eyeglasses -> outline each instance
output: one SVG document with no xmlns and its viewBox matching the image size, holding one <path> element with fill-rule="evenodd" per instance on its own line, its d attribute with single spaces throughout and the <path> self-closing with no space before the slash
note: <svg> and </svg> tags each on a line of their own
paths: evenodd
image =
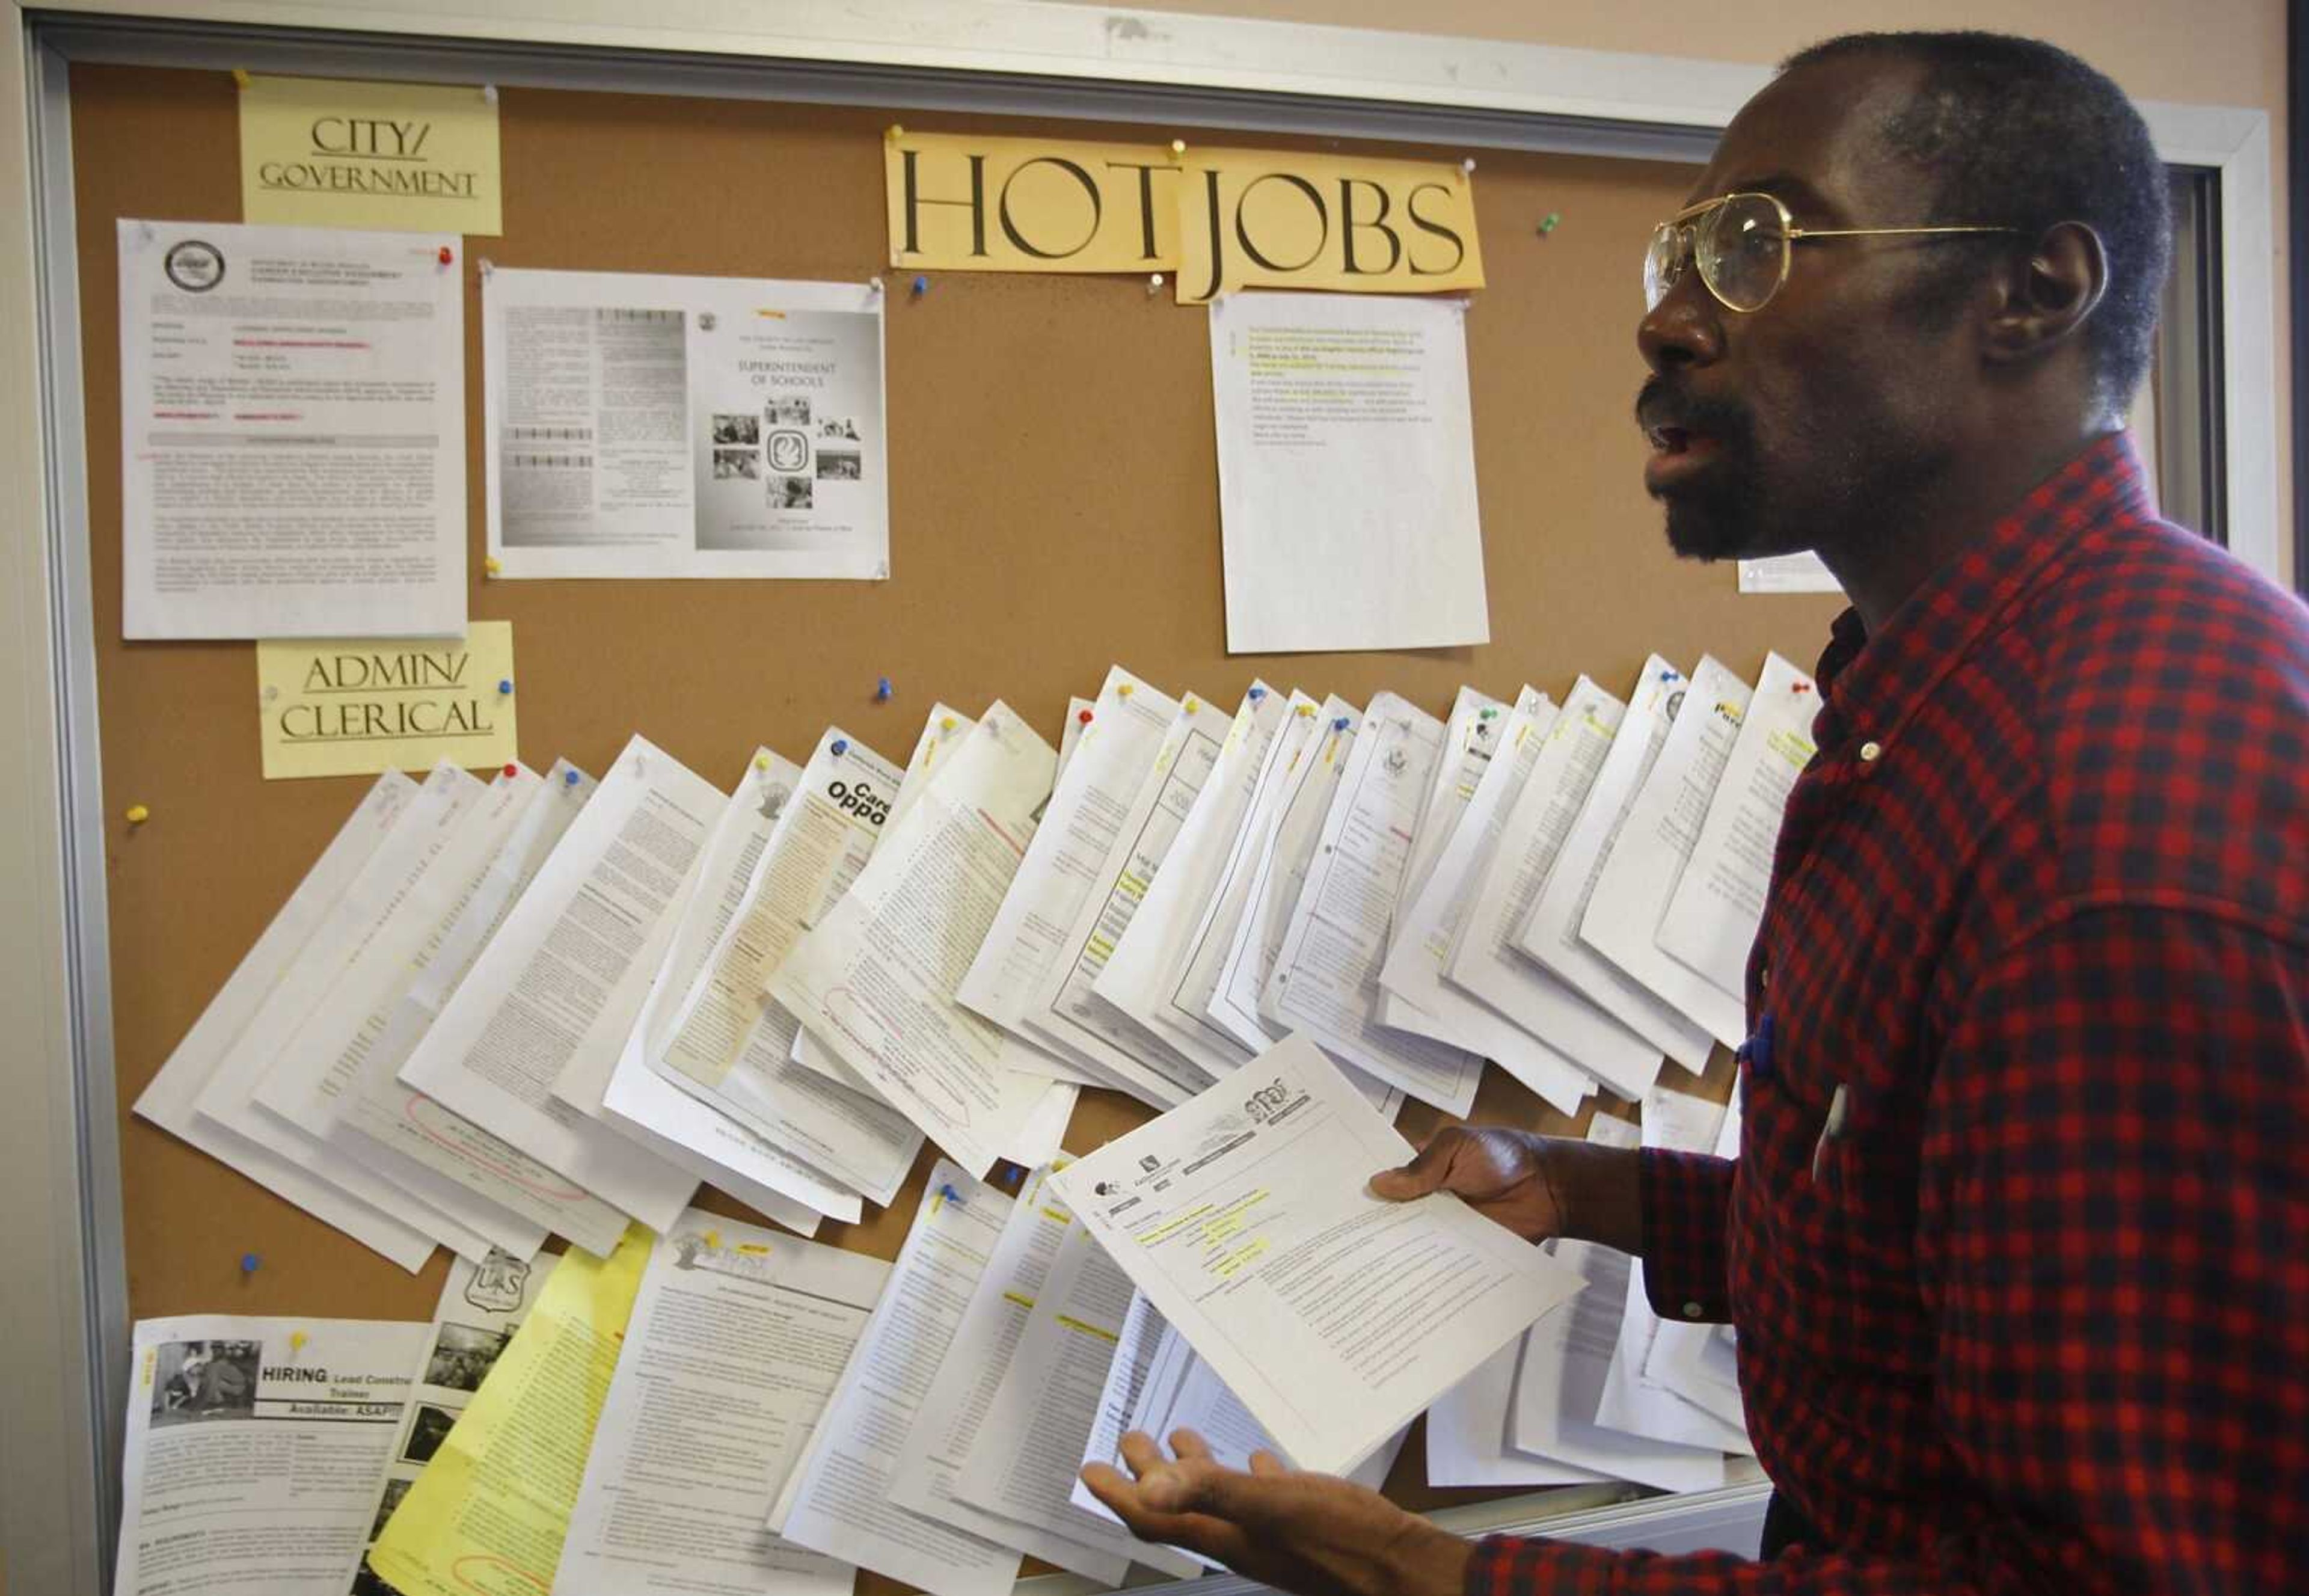
<svg viewBox="0 0 2309 1596">
<path fill-rule="evenodd" d="M 1760 193 L 1732 193 L 1688 208 L 1654 229 L 1644 264 L 1647 309 L 1656 309 L 1696 260 L 1703 284 L 1724 307 L 1741 313 L 1761 309 L 1788 280 L 1794 243 L 1809 239 L 1878 236 L 2014 234 L 2022 230 L 1995 226 L 1951 226 L 1822 230 L 1797 228 L 1786 205 L 1775 195 Z"/>
</svg>

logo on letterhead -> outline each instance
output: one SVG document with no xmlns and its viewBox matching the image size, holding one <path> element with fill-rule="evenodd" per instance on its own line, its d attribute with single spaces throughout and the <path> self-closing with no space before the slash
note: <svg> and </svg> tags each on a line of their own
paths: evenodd
<svg viewBox="0 0 2309 1596">
<path fill-rule="evenodd" d="M 164 257 L 164 273 L 171 282 L 181 291 L 191 293 L 203 293 L 215 288 L 226 275 L 226 263 L 220 249 L 203 239 L 186 239 L 171 247 Z"/>
<path fill-rule="evenodd" d="M 493 1248 L 486 1259 L 479 1265 L 463 1294 L 468 1305 L 484 1313 L 508 1314 L 519 1309 L 524 1297 L 532 1264 Z"/>
</svg>

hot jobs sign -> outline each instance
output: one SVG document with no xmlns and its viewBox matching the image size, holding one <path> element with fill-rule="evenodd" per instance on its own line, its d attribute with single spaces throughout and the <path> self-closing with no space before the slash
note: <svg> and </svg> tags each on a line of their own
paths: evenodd
<svg viewBox="0 0 2309 1596">
<path fill-rule="evenodd" d="M 886 140 L 886 186 L 893 268 L 1081 273 L 1168 273 L 1185 304 L 1246 287 L 1400 293 L 1468 291 L 1484 283 L 1469 173 L 1453 165 L 1297 152 L 1145 146 L 890 132 Z"/>
</svg>

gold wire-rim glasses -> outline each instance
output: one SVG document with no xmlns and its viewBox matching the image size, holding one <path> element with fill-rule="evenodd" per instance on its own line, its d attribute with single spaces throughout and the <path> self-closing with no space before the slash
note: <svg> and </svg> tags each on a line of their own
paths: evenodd
<svg viewBox="0 0 2309 1596">
<path fill-rule="evenodd" d="M 1798 227 L 1786 204 L 1775 195 L 1755 191 L 1734 191 L 1685 208 L 1654 229 L 1645 259 L 1647 311 L 1656 308 L 1693 263 L 1699 265 L 1702 283 L 1724 308 L 1743 314 L 1762 309 L 1788 281 L 1794 244 L 1802 240 L 1863 237 L 2016 234 L 2023 230 L 1996 225 L 1944 225 L 1884 228 L 1814 229 Z M 1735 261 L 1722 236 L 1729 217 L 1746 227 L 1733 242 L 1743 247 Z M 1767 217 L 1763 205 L 1777 224 L 1769 234 L 1758 230 Z"/>
</svg>

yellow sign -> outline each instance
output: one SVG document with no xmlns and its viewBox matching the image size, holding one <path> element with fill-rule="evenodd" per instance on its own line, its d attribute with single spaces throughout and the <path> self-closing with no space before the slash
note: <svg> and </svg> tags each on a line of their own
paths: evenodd
<svg viewBox="0 0 2309 1596">
<path fill-rule="evenodd" d="M 894 128 L 886 139 L 886 197 L 894 268 L 1051 273 L 1173 273 L 1180 302 L 1200 302 L 1242 286 L 1395 293 L 1462 291 L 1483 285 L 1469 174 L 1460 166 L 1292 152 L 1138 146 L 906 133 Z"/>
<path fill-rule="evenodd" d="M 502 233 L 498 116 L 494 96 L 479 88 L 250 75 L 239 94 L 243 218 L 246 222 L 330 226 L 493 236 Z"/>
<path fill-rule="evenodd" d="M 467 768 L 503 765 L 516 759 L 515 704 L 511 622 L 474 620 L 465 639 L 382 639 L 260 641 L 256 648 L 264 776 L 272 779 L 428 769 L 444 758 Z"/>
</svg>

